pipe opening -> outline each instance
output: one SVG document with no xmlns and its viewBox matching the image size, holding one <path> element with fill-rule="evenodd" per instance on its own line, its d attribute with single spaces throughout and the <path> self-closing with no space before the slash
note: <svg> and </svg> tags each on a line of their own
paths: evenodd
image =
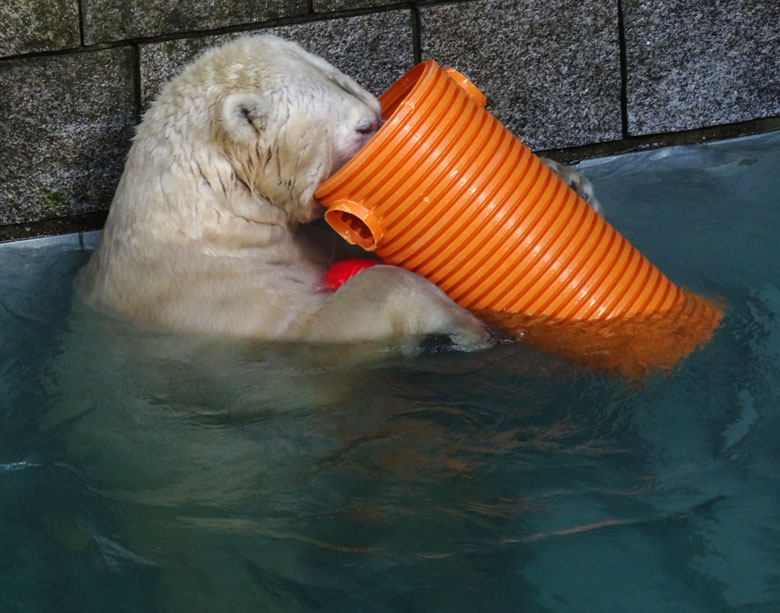
<svg viewBox="0 0 780 613">
<path fill-rule="evenodd" d="M 325 213 L 326 222 L 349 243 L 359 246 L 368 251 L 373 251 L 376 247 L 376 240 L 371 230 L 367 224 L 357 216 L 349 212 L 338 210 L 330 210 Z"/>
</svg>

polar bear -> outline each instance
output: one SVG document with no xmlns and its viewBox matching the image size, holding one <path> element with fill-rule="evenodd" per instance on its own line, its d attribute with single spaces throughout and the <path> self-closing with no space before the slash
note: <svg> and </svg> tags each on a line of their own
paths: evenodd
<svg viewBox="0 0 780 613">
<path fill-rule="evenodd" d="M 203 53 L 164 88 L 145 114 L 133 142 L 98 245 L 76 283 L 86 304 L 126 319 L 172 331 L 283 341 L 341 342 L 407 340 L 413 345 L 427 334 L 445 338 L 460 349 L 476 349 L 491 343 L 491 334 L 479 320 L 422 277 L 397 267 L 378 265 L 360 272 L 335 292 L 323 292 L 321 284 L 333 254 L 313 238 L 307 223 L 322 216 L 324 209 L 312 196 L 317 186 L 355 154 L 381 126 L 378 100 L 321 58 L 304 51 L 298 44 L 267 35 L 243 37 Z"/>
<path fill-rule="evenodd" d="M 443 336 L 466 350 L 488 344 L 490 334 L 476 317 L 456 304 L 437 287 L 416 274 L 391 266 L 376 266 L 353 277 L 336 292 L 322 292 L 321 282 L 333 256 L 299 226 L 320 217 L 325 209 L 312 196 L 317 186 L 358 151 L 381 125 L 378 100 L 330 64 L 293 43 L 269 35 L 244 37 L 205 52 L 168 84 L 146 112 L 132 144 L 100 241 L 76 284 L 86 304 L 121 317 L 169 330 L 270 340 L 340 342 Z"/>
</svg>

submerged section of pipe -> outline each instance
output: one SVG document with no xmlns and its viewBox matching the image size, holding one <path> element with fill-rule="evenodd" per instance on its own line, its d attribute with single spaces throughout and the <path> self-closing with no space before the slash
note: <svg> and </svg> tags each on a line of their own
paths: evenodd
<svg viewBox="0 0 780 613">
<path fill-rule="evenodd" d="M 639 379 L 659 371 L 669 371 L 683 358 L 709 342 L 723 315 L 721 305 L 681 288 L 682 300 L 669 311 L 602 320 L 563 320 L 531 314 L 482 310 L 476 312 L 482 319 L 533 347 L 585 365 L 595 370 L 608 372 L 634 379 Z"/>
</svg>

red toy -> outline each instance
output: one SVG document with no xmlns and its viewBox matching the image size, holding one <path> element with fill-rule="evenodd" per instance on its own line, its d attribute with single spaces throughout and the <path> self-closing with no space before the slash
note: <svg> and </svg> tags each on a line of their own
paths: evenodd
<svg viewBox="0 0 780 613">
<path fill-rule="evenodd" d="M 383 263 L 380 261 L 371 259 L 351 258 L 334 262 L 326 274 L 323 280 L 323 289 L 336 290 L 349 279 L 362 270 Z"/>
</svg>

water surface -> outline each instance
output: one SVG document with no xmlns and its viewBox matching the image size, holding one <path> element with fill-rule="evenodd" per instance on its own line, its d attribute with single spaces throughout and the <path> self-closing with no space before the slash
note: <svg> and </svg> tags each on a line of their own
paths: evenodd
<svg viewBox="0 0 780 613">
<path fill-rule="evenodd" d="M 724 143 L 646 152 L 584 163 L 612 225 L 677 284 L 725 301 L 729 307 L 713 341 L 667 372 L 636 383 L 545 355 L 516 343 L 469 355 L 434 350 L 415 358 L 385 356 L 370 360 L 358 349 L 221 342 L 157 335 L 73 311 L 72 277 L 90 254 L 75 238 L 0 247 L 0 586 L 0 611 L 309 611 L 780 611 L 780 272 L 780 133 Z"/>
</svg>

